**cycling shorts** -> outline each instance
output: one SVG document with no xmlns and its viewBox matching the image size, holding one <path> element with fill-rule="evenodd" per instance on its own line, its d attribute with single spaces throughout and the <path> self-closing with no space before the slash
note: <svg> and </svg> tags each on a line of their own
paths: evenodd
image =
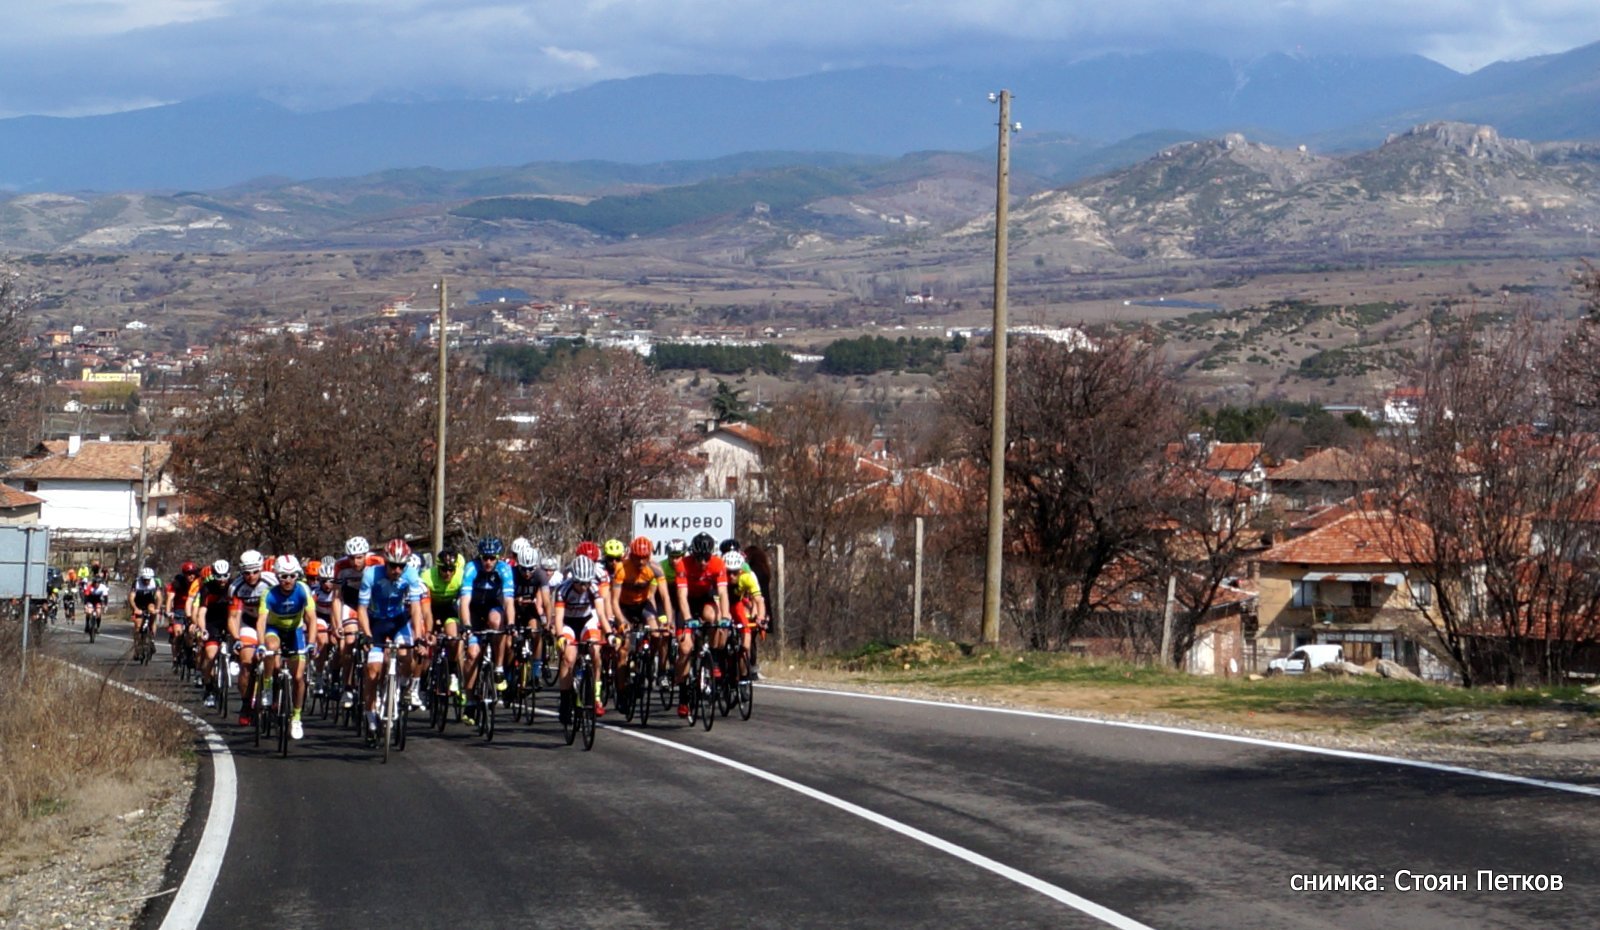
<svg viewBox="0 0 1600 930">
<path fill-rule="evenodd" d="M 501 621 L 505 620 L 503 605 L 496 603 L 483 602 L 480 606 L 479 602 L 472 602 L 471 607 L 472 620 L 471 626 L 474 631 L 480 631 L 488 629 L 488 618 L 491 613 L 499 616 Z"/>
<path fill-rule="evenodd" d="M 385 626 L 382 621 L 372 620 L 373 644 L 367 655 L 367 665 L 378 664 L 383 661 L 384 645 L 391 642 L 401 645 L 409 645 L 413 642 L 409 619 L 405 617 L 397 627 L 391 624 Z"/>
<path fill-rule="evenodd" d="M 286 656 L 297 656 L 306 653 L 308 644 L 304 627 L 298 624 L 291 627 L 282 627 L 269 624 L 266 631 L 267 638 L 277 638 L 280 644 L 279 649 L 280 654 Z"/>
<path fill-rule="evenodd" d="M 659 614 L 654 605 L 648 601 L 643 601 L 636 604 L 623 604 L 619 605 L 621 616 L 631 624 L 647 626 L 653 625 L 659 618 Z"/>
<path fill-rule="evenodd" d="M 677 626 L 681 629 L 687 620 L 702 621 L 705 606 L 709 604 L 713 607 L 714 613 L 717 603 L 715 593 L 701 597 L 697 597 L 691 594 L 688 598 L 689 614 L 688 618 L 679 618 Z"/>
<path fill-rule="evenodd" d="M 237 638 L 241 648 L 248 647 L 253 647 L 259 645 L 259 638 L 257 632 L 253 626 L 247 625 L 241 625 L 239 633 Z"/>
</svg>

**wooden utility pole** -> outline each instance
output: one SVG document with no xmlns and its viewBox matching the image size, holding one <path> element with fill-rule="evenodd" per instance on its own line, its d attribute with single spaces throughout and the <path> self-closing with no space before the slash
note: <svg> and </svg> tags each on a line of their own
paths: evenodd
<svg viewBox="0 0 1600 930">
<path fill-rule="evenodd" d="M 987 549 L 982 622 L 982 643 L 988 646 L 998 646 L 1004 518 L 1006 423 L 1006 360 L 1007 338 L 1006 319 L 1007 229 L 1010 133 L 1014 131 L 1010 118 L 1010 92 L 1002 89 L 997 95 L 991 95 L 999 104 L 993 317 L 992 329 L 993 355 L 993 374 L 987 527 Z"/>
<path fill-rule="evenodd" d="M 913 626 L 912 635 L 913 641 L 921 638 L 923 571 L 924 518 L 918 515 L 915 520 L 913 599 Z"/>
<path fill-rule="evenodd" d="M 147 443 L 143 448 L 141 466 L 141 490 L 139 500 L 139 526 L 137 547 L 133 561 L 135 576 L 145 564 L 148 516 L 149 512 L 150 464 L 150 449 Z"/>
<path fill-rule="evenodd" d="M 1175 589 L 1176 579 L 1175 575 L 1169 575 L 1163 617 L 1160 666 L 1164 668 L 1170 667 L 1174 664 L 1171 654 L 1171 644 L 1173 632 L 1173 622 L 1175 603 Z"/>
<path fill-rule="evenodd" d="M 785 550 L 783 544 L 777 544 L 775 548 L 776 597 L 779 650 L 780 654 L 788 659 L 788 615 L 786 610 L 785 565 Z"/>
<path fill-rule="evenodd" d="M 447 281 L 441 277 L 438 287 L 439 299 L 437 336 L 438 346 L 436 429 L 436 453 L 432 515 L 432 547 L 435 552 L 444 547 L 446 461 L 447 439 L 447 378 L 448 374 L 447 323 Z"/>
</svg>

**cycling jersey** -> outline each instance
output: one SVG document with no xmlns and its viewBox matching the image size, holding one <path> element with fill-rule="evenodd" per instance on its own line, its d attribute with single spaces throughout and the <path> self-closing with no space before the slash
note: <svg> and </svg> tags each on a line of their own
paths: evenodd
<svg viewBox="0 0 1600 930">
<path fill-rule="evenodd" d="M 462 587 L 462 571 L 451 571 L 448 576 L 442 575 L 437 564 L 430 567 L 421 574 L 420 579 L 428 598 L 435 622 L 457 618 L 457 602 L 460 596 Z"/>
<path fill-rule="evenodd" d="M 702 599 L 713 596 L 718 585 L 727 585 L 728 578 L 723 560 L 720 556 L 714 555 L 704 561 L 691 557 L 684 557 L 677 565 L 676 585 L 680 588 L 687 588 L 690 598 Z"/>
<path fill-rule="evenodd" d="M 194 577 L 180 572 L 167 584 L 165 589 L 169 597 L 170 609 L 175 613 L 182 613 L 187 611 L 189 601 L 194 592 L 200 587 L 199 580 Z"/>
<path fill-rule="evenodd" d="M 84 590 L 84 600 L 86 604 L 92 605 L 104 603 L 109 597 L 109 589 L 107 585 L 103 583 L 87 585 Z"/>
<path fill-rule="evenodd" d="M 337 589 L 331 584 L 325 585 L 319 582 L 311 592 L 315 603 L 315 610 L 319 621 L 326 623 L 332 623 L 332 602 Z"/>
<path fill-rule="evenodd" d="M 370 567 L 363 573 L 357 603 L 368 608 L 368 617 L 374 624 L 384 623 L 392 626 L 398 620 L 409 620 L 409 605 L 419 603 L 424 591 L 423 584 L 415 571 L 407 566 L 398 579 L 390 579 L 385 565 L 376 565 Z"/>
<path fill-rule="evenodd" d="M 736 573 L 729 583 L 730 591 L 730 599 L 739 600 L 753 599 L 761 596 L 762 592 L 759 581 L 753 572 L 746 568 Z"/>
<path fill-rule="evenodd" d="M 133 598 L 135 606 L 142 610 L 147 610 L 157 602 L 163 590 L 160 580 L 155 578 L 148 579 L 137 578 L 130 592 Z"/>
<path fill-rule="evenodd" d="M 199 586 L 198 596 L 204 619 L 209 641 L 218 641 L 227 628 L 227 619 L 232 600 L 228 578 L 220 577 L 213 577 Z"/>
<path fill-rule="evenodd" d="M 648 602 L 661 581 L 659 570 L 650 560 L 625 559 L 618 562 L 613 573 L 613 588 L 618 590 L 618 604 L 622 606 L 633 606 Z"/>
<path fill-rule="evenodd" d="M 531 606 L 536 604 L 538 594 L 547 583 L 547 578 L 542 569 L 537 566 L 526 567 L 518 565 L 513 568 L 516 597 L 518 605 L 527 604 Z"/>
<path fill-rule="evenodd" d="M 362 578 L 366 569 L 372 566 L 384 564 L 383 556 L 370 552 L 359 559 L 346 555 L 335 562 L 334 579 L 341 601 L 344 605 L 353 609 L 358 602 Z"/>
<path fill-rule="evenodd" d="M 284 628 L 302 625 L 307 606 L 313 603 L 311 592 L 305 583 L 297 581 L 292 589 L 285 591 L 280 585 L 275 584 L 261 596 L 259 611 L 271 626 Z"/>
<path fill-rule="evenodd" d="M 496 561 L 492 569 L 482 567 L 480 559 L 472 559 L 462 573 L 462 594 L 469 596 L 473 608 L 498 606 L 503 598 L 515 598 L 516 589 L 512 568 L 503 560 Z"/>
<path fill-rule="evenodd" d="M 261 573 L 254 584 L 249 583 L 243 574 L 236 577 L 230 585 L 231 608 L 239 609 L 241 613 L 241 626 L 255 627 L 259 614 L 261 598 L 269 589 L 276 586 L 276 577 L 268 573 Z"/>
<path fill-rule="evenodd" d="M 582 583 L 567 578 L 554 593 L 554 603 L 565 608 L 564 621 L 569 624 L 575 621 L 587 621 L 593 614 L 598 595 L 598 589 L 596 585 Z"/>
</svg>

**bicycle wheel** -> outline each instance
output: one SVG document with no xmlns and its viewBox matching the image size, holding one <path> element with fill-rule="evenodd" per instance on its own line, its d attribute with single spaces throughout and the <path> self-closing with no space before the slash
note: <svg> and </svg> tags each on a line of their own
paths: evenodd
<svg viewBox="0 0 1600 930">
<path fill-rule="evenodd" d="M 480 669 L 478 677 L 478 687 L 480 702 L 478 726 L 480 734 L 486 742 L 493 740 L 497 698 L 492 665 L 486 662 Z"/>
<path fill-rule="evenodd" d="M 98 625 L 93 616 L 91 615 L 86 618 L 86 625 L 85 627 L 89 642 L 92 643 L 95 641 L 98 630 Z"/>
<path fill-rule="evenodd" d="M 408 723 L 410 712 L 409 701 L 401 700 L 395 729 L 396 735 L 396 751 L 405 751 L 408 733 Z"/>
<path fill-rule="evenodd" d="M 634 701 L 634 705 L 640 720 L 641 726 L 647 726 L 654 697 L 655 665 L 656 657 L 652 654 L 646 661 L 637 680 L 637 691 Z"/>
<path fill-rule="evenodd" d="M 747 679 L 741 679 L 737 686 L 737 705 L 742 720 L 749 720 L 753 711 L 753 683 Z"/>
<path fill-rule="evenodd" d="M 577 716 L 582 711 L 576 697 L 577 691 L 568 692 L 561 692 L 558 707 L 565 711 L 560 720 L 565 744 L 570 746 L 574 743 L 578 729 Z M 581 685 L 581 678 L 575 675 L 575 684 Z"/>
<path fill-rule="evenodd" d="M 275 723 L 279 744 L 279 751 L 281 756 L 287 757 L 290 740 L 289 723 L 293 699 L 293 690 L 292 677 L 280 671 L 275 689 L 274 698 L 276 708 Z M 287 661 L 282 658 L 280 662 Z"/>
<path fill-rule="evenodd" d="M 712 660 L 707 657 L 697 663 L 695 689 L 698 695 L 697 707 L 695 713 L 704 730 L 709 731 L 713 726 L 717 712 L 717 700 L 716 679 L 713 672 Z"/>
<path fill-rule="evenodd" d="M 547 630 L 542 633 L 544 640 L 544 646 L 543 650 L 544 662 L 540 679 L 544 688 L 551 688 L 556 685 L 559 675 L 559 656 L 556 649 L 554 638 Z"/>
<path fill-rule="evenodd" d="M 219 651 L 214 661 L 213 675 L 218 713 L 221 718 L 226 719 L 228 708 L 228 685 L 229 671 L 227 665 L 228 657 Z"/>
<path fill-rule="evenodd" d="M 387 673 L 387 668 L 384 677 L 380 709 L 380 728 L 379 739 L 382 745 L 382 761 L 387 764 L 393 740 L 393 728 L 397 705 L 397 679 L 392 675 Z"/>
<path fill-rule="evenodd" d="M 430 666 L 428 685 L 430 697 L 429 705 L 430 719 L 430 726 L 437 731 L 442 732 L 448 717 L 448 706 L 453 702 L 448 691 L 448 660 L 443 660 L 443 650 Z"/>
</svg>

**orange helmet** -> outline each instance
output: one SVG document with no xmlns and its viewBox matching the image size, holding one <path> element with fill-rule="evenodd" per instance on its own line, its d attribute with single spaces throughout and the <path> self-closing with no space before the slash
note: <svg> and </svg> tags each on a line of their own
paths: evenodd
<svg viewBox="0 0 1600 930">
<path fill-rule="evenodd" d="M 650 539 L 644 536 L 638 536 L 630 543 L 630 553 L 633 557 L 641 559 L 647 559 L 652 557 L 653 553 L 653 545 Z"/>
</svg>

